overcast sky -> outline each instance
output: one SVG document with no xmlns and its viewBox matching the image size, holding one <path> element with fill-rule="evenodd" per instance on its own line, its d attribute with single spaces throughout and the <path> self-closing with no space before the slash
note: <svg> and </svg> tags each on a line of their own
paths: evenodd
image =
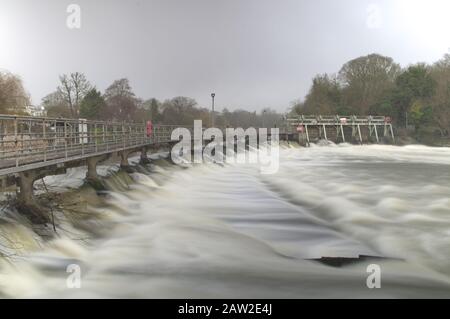
<svg viewBox="0 0 450 319">
<path fill-rule="evenodd" d="M 315 73 L 336 73 L 343 63 L 353 58 L 375 52 L 392 57 L 403 66 L 419 61 L 434 62 L 450 50 L 450 1 L 446 0 L 266 0 L 139 0 L 132 1 L 108 0 L 52 0 L 0 0 L 0 67 L 21 76 L 35 104 L 39 104 L 43 96 L 54 91 L 58 83 L 58 75 L 75 71 L 84 72 L 90 81 L 103 91 L 114 79 L 128 77 L 138 97 L 164 99 L 181 95 L 193 97 L 203 106 L 210 106 L 210 92 L 216 91 L 216 107 L 243 108 L 251 110 L 271 107 L 284 112 L 292 101 L 305 96 Z M 81 7 L 81 29 L 67 28 L 67 6 L 73 3 Z"/>
</svg>

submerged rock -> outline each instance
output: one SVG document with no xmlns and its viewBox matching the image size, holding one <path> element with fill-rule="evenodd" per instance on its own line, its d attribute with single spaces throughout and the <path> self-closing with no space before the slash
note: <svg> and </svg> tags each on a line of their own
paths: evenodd
<svg viewBox="0 0 450 319">
<path fill-rule="evenodd" d="M 307 259 L 310 260 L 315 261 L 331 267 L 343 267 L 345 266 L 363 262 L 367 262 L 387 260 L 402 260 L 400 259 L 392 258 L 376 256 L 370 256 L 360 255 L 357 257 L 323 257 L 316 259 Z"/>
</svg>

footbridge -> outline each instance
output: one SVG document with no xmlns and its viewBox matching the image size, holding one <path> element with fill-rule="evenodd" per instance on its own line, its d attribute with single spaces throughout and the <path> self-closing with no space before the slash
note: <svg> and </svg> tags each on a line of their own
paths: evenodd
<svg viewBox="0 0 450 319">
<path fill-rule="evenodd" d="M 172 130 L 180 126 L 162 125 L 152 125 L 146 122 L 138 123 L 127 123 L 85 120 L 79 119 L 47 118 L 0 115 L 0 180 L 2 188 L 16 183 L 20 190 L 18 194 L 19 200 L 27 204 L 33 203 L 33 182 L 46 176 L 64 173 L 67 168 L 87 165 L 87 179 L 93 181 L 97 179 L 96 165 L 114 155 L 119 155 L 121 167 L 128 166 L 128 157 L 133 153 L 140 152 L 141 161 L 148 161 L 147 152 L 152 149 L 170 148 Z"/>
<path fill-rule="evenodd" d="M 33 182 L 48 175 L 63 174 L 67 168 L 87 165 L 87 181 L 98 181 L 97 164 L 117 154 L 122 168 L 128 166 L 128 157 L 133 153 L 139 152 L 142 163 L 148 161 L 147 154 L 148 150 L 165 148 L 169 150 L 172 143 L 178 142 L 171 140 L 172 131 L 181 125 L 154 125 L 148 122 L 134 123 L 95 121 L 90 120 L 0 115 L 0 185 L 2 189 L 14 184 L 18 186 L 18 200 L 26 205 L 33 205 Z M 381 138 L 390 137 L 394 142 L 394 135 L 390 119 L 386 117 L 328 116 L 298 116 L 300 117 L 286 119 L 285 124 L 279 128 L 280 138 L 290 140 L 298 138 L 299 142 L 308 145 L 316 140 L 322 139 L 346 142 L 347 140 L 363 142 L 372 139 L 379 143 Z"/>
</svg>

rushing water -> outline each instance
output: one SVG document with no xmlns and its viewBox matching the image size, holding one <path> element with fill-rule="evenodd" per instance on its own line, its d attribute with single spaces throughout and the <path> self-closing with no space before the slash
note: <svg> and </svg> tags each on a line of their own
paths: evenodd
<svg viewBox="0 0 450 319">
<path fill-rule="evenodd" d="M 198 165 L 185 169 L 174 166 L 152 165 L 152 173 L 132 173 L 135 182 L 127 192 L 110 192 L 109 205 L 98 212 L 111 215 L 115 223 L 107 237 L 84 244 L 64 235 L 38 252 L 27 255 L 0 270 L 0 290 L 7 297 L 81 297 L 226 298 L 443 297 L 450 297 L 450 149 L 419 146 L 396 147 L 392 146 L 352 146 L 344 144 L 303 148 L 285 146 L 281 149 L 279 172 L 273 175 L 261 175 L 257 166 L 240 164 L 219 166 L 212 164 Z M 334 268 L 310 259 L 323 257 L 356 257 L 360 255 L 379 256 L 386 259 L 369 259 Z M 67 289 L 66 284 L 66 265 L 75 263 L 81 265 L 82 276 L 80 289 Z M 381 266 L 381 289 L 367 289 L 367 266 L 373 263 Z M 84 173 L 72 176 L 72 180 L 81 180 Z"/>
</svg>

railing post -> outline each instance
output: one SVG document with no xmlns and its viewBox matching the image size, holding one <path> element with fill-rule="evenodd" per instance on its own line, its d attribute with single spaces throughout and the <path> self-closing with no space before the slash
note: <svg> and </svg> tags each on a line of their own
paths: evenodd
<svg viewBox="0 0 450 319">
<path fill-rule="evenodd" d="M 47 158 L 47 148 L 46 131 L 46 122 L 44 118 L 43 120 L 43 139 L 44 155 L 44 162 L 46 162 Z"/>
<path fill-rule="evenodd" d="M 131 126 L 129 123 L 126 127 L 125 125 L 126 132 L 125 136 L 127 137 L 126 146 L 127 147 L 132 146 L 133 144 L 133 138 L 131 130 Z"/>
<path fill-rule="evenodd" d="M 68 157 L 67 142 L 67 123 L 68 122 L 64 121 L 64 143 L 65 155 L 66 159 Z"/>
<path fill-rule="evenodd" d="M 124 122 L 122 122 L 122 133 L 123 145 L 123 149 L 124 149 L 126 144 L 125 143 L 125 129 Z"/>
<path fill-rule="evenodd" d="M 19 165 L 18 152 L 18 121 L 16 116 L 14 119 L 14 125 L 15 149 L 15 153 L 16 167 L 20 166 Z"/>
<path fill-rule="evenodd" d="M 363 142 L 360 128 L 360 124 L 357 124 L 357 128 L 360 141 L 361 145 L 362 143 Z"/>
<path fill-rule="evenodd" d="M 6 149 L 4 146 L 4 131 L 5 127 L 4 122 L 3 120 L 0 120 L 0 155 L 1 153 L 0 159 L 7 156 Z"/>
<path fill-rule="evenodd" d="M 114 123 L 110 124 L 112 125 L 112 138 L 113 136 L 112 140 L 115 147 L 116 141 L 116 135 L 115 133 L 116 131 Z"/>
<path fill-rule="evenodd" d="M 305 128 L 306 135 L 308 146 L 310 145 L 310 141 L 308 129 L 308 125 L 306 123 Z"/>
<path fill-rule="evenodd" d="M 142 142 L 141 144 L 145 144 L 149 141 L 147 141 L 146 130 L 146 123 L 144 119 L 143 123 L 142 130 L 141 138 Z"/>
<path fill-rule="evenodd" d="M 103 123 L 103 144 L 106 144 L 106 150 L 108 150 L 108 142 L 106 140 L 106 134 L 105 129 L 107 129 L 107 123 Z"/>
<path fill-rule="evenodd" d="M 328 140 L 327 135 L 326 129 L 326 125 L 324 123 L 323 127 L 324 135 L 325 140 Z"/>
<path fill-rule="evenodd" d="M 395 144 L 395 139 L 393 129 L 392 124 L 389 124 L 391 135 L 393 143 Z"/>
<path fill-rule="evenodd" d="M 78 119 L 78 130 L 79 134 L 78 138 L 80 139 L 81 137 L 81 155 L 84 156 L 84 140 L 85 136 L 84 132 L 85 126 L 85 122 Z M 80 131 L 80 127 L 81 125 L 81 129 Z M 87 126 L 87 123 L 86 124 Z"/>
<path fill-rule="evenodd" d="M 376 139 L 377 143 L 379 143 L 379 138 L 377 129 L 377 125 L 375 124 L 374 123 L 374 127 Z"/>
<path fill-rule="evenodd" d="M 95 151 L 97 154 L 98 150 L 97 134 L 97 122 L 95 122 L 94 127 L 94 131 L 95 147 Z"/>
<path fill-rule="evenodd" d="M 55 119 L 54 121 L 54 132 L 53 147 L 53 151 L 56 151 L 57 137 L 57 123 Z"/>
<path fill-rule="evenodd" d="M 33 148 L 32 134 L 31 129 L 32 122 L 31 119 L 28 123 L 28 133 L 29 141 L 28 145 L 29 149 L 29 153 L 31 153 L 34 151 L 32 150 Z"/>
</svg>

